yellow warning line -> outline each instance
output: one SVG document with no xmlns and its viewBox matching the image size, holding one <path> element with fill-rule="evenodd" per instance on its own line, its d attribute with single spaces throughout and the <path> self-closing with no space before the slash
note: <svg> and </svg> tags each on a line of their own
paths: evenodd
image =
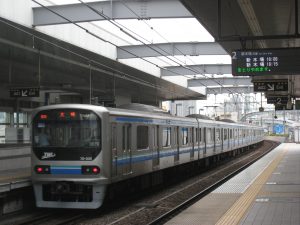
<svg viewBox="0 0 300 225">
<path fill-rule="evenodd" d="M 273 161 L 264 171 L 261 175 L 259 175 L 256 179 L 240 198 L 236 201 L 233 205 L 219 220 L 216 224 L 217 225 L 229 225 L 227 224 L 233 225 L 238 224 L 254 200 L 261 189 L 280 162 L 286 153 L 287 152 L 287 148 L 285 148 Z"/>
<path fill-rule="evenodd" d="M 19 173 L 15 175 L 12 175 L 0 176 L 0 181 L 8 181 L 16 179 L 26 178 L 30 177 L 30 172 L 25 172 L 27 173 Z"/>
</svg>

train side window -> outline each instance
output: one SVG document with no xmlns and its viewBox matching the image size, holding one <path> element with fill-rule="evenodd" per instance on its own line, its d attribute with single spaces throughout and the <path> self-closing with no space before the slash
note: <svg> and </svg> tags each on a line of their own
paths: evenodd
<svg viewBox="0 0 300 225">
<path fill-rule="evenodd" d="M 216 138 L 216 142 L 219 142 L 220 140 L 220 129 L 218 128 L 216 128 L 216 133 L 215 131 Z"/>
<path fill-rule="evenodd" d="M 167 148 L 171 146 L 171 127 L 164 127 L 163 130 L 163 139 L 162 144 L 164 148 Z"/>
<path fill-rule="evenodd" d="M 149 130 L 148 126 L 137 126 L 137 150 L 148 149 L 149 147 Z"/>
<path fill-rule="evenodd" d="M 179 127 L 174 127 L 174 135 L 173 133 L 174 137 L 173 135 L 174 139 L 173 138 L 174 142 L 174 146 L 177 146 L 175 147 L 179 146 L 179 140 L 178 135 L 179 137 L 178 130 L 179 132 Z"/>
<path fill-rule="evenodd" d="M 224 129 L 224 140 L 227 140 L 228 139 L 227 134 L 227 129 Z"/>
<path fill-rule="evenodd" d="M 131 125 L 125 125 L 127 126 L 123 126 L 122 129 L 122 145 L 124 151 L 125 149 L 128 150 L 131 148 Z"/>
<path fill-rule="evenodd" d="M 195 142 L 195 128 L 191 128 L 191 138 L 190 142 L 193 143 Z"/>
<path fill-rule="evenodd" d="M 211 129 L 210 128 L 206 128 L 206 139 L 207 143 L 210 143 L 211 139 Z"/>
<path fill-rule="evenodd" d="M 207 142 L 209 143 L 213 143 L 214 141 L 214 135 L 215 137 L 214 133 L 214 129 L 212 128 L 207 128 L 206 133 L 207 131 Z"/>
<path fill-rule="evenodd" d="M 233 137 L 232 133 L 232 129 L 230 129 L 230 133 L 229 138 L 232 139 Z"/>
<path fill-rule="evenodd" d="M 202 142 L 202 128 L 199 128 L 199 141 Z"/>
<path fill-rule="evenodd" d="M 188 128 L 183 128 L 181 129 L 182 133 L 182 145 L 187 145 L 188 143 L 188 136 L 189 138 L 188 132 Z"/>
<path fill-rule="evenodd" d="M 117 129 L 116 124 L 112 124 L 112 128 L 111 135 L 113 136 L 111 136 L 112 138 L 111 143 L 112 147 L 111 145 L 112 150 L 116 150 L 117 146 Z"/>
</svg>

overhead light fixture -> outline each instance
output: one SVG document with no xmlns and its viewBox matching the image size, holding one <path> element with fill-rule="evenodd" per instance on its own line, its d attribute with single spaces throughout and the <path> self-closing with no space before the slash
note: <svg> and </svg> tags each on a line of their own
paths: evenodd
<svg viewBox="0 0 300 225">
<path fill-rule="evenodd" d="M 263 36 L 263 32 L 262 31 L 255 13 L 252 5 L 251 0 L 238 0 L 238 3 L 243 13 L 254 36 Z M 258 40 L 257 42 L 259 46 L 259 47 L 264 48 L 268 47 L 267 46 L 266 42 L 263 40 Z"/>
</svg>

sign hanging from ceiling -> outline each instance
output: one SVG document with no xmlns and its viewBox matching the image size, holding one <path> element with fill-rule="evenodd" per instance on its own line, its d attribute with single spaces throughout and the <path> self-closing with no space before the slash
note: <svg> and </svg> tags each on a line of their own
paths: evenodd
<svg viewBox="0 0 300 225">
<path fill-rule="evenodd" d="M 285 105 L 287 104 L 289 99 L 288 100 L 288 96 L 267 96 L 267 104 L 272 104 Z"/>
<path fill-rule="evenodd" d="M 300 48 L 283 48 L 281 49 L 269 49 L 247 50 L 238 50 L 232 52 L 232 74 L 235 76 L 245 76 L 268 75 L 300 75 Z"/>
<path fill-rule="evenodd" d="M 29 88 L 10 88 L 10 97 L 39 97 L 39 93 L 40 89 L 35 87 L 31 87 Z"/>
<path fill-rule="evenodd" d="M 288 80 L 286 79 L 284 80 L 267 80 L 255 81 L 253 82 L 254 86 L 254 92 L 269 92 L 284 91 L 288 91 Z"/>
</svg>

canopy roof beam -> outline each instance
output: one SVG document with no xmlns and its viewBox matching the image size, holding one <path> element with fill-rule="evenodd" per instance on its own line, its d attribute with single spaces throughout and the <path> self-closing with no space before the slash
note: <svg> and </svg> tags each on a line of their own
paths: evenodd
<svg viewBox="0 0 300 225">
<path fill-rule="evenodd" d="M 164 18 L 194 18 L 191 14 L 182 4 L 179 0 L 155 0 L 147 1 L 125 0 L 127 1 L 118 0 L 116 1 L 102 1 L 85 3 L 110 19 L 141 19 Z M 97 13 L 93 11 L 83 4 L 79 3 L 74 4 L 60 5 L 46 7 L 48 8 L 72 21 L 77 23 L 81 22 L 85 22 L 105 20 L 105 19 Z M 33 8 L 33 25 L 36 26 L 63 24 L 69 23 L 69 22 L 58 16 L 44 7 Z"/>
<path fill-rule="evenodd" d="M 254 93 L 253 86 L 236 87 L 232 86 L 230 87 L 212 87 L 206 88 L 206 94 L 228 94 L 241 93 L 246 94 L 250 93 Z"/>
<path fill-rule="evenodd" d="M 164 76 L 171 76 L 190 75 L 210 74 L 222 75 L 225 74 L 232 74 L 231 64 L 204 64 L 200 65 L 196 65 L 182 66 L 177 66 L 163 67 L 166 68 L 161 70 L 161 75 Z"/>
<path fill-rule="evenodd" d="M 175 43 L 163 43 L 144 45 L 133 45 L 123 46 L 117 49 L 117 58 L 122 59 L 135 58 L 136 56 L 143 57 L 153 57 L 164 56 L 187 55 L 191 56 L 208 55 L 226 55 L 228 54 L 218 43 L 214 42 L 180 42 Z M 130 54 L 130 52 L 133 53 L 134 54 Z"/>
<path fill-rule="evenodd" d="M 222 85 L 223 86 L 246 86 L 244 85 L 250 86 L 252 85 L 251 80 L 251 78 L 245 77 L 224 77 L 222 78 L 200 78 L 190 79 L 186 82 L 188 82 L 188 87 L 200 87 L 204 85 L 205 86 L 218 86 Z"/>
</svg>

